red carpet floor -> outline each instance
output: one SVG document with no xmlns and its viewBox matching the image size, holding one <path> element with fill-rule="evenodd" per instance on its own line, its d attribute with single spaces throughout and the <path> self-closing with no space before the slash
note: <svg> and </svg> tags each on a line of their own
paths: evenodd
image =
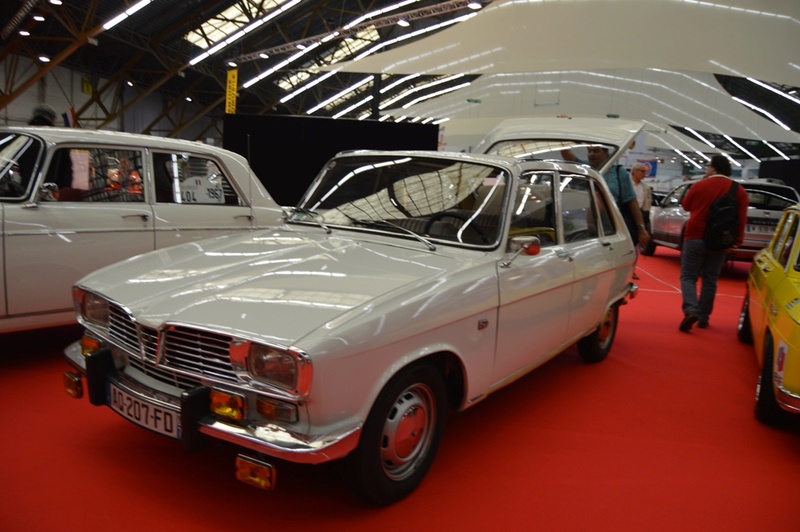
<svg viewBox="0 0 800 532">
<path fill-rule="evenodd" d="M 600 364 L 585 365 L 573 349 L 473 408 L 450 416 L 439 455 L 423 485 L 407 499 L 389 508 L 368 508 L 342 486 L 334 467 L 279 464 L 278 490 L 266 493 L 236 481 L 232 471 L 235 449 L 222 444 L 198 453 L 186 453 L 178 444 L 137 428 L 111 412 L 68 397 L 61 389 L 62 347 L 79 333 L 73 328 L 1 336 L 0 383 L 6 403 L 0 414 L 0 491 L 0 531 L 176 530 L 376 530 L 735 531 L 794 530 L 800 520 L 800 433 L 760 425 L 752 415 L 757 368 L 752 348 L 738 343 L 734 335 L 747 264 L 725 267 L 710 328 L 685 334 L 676 330 L 681 317 L 677 254 L 660 249 L 655 256 L 639 258 L 640 294 L 622 310 L 620 328 L 610 357 Z"/>
</svg>

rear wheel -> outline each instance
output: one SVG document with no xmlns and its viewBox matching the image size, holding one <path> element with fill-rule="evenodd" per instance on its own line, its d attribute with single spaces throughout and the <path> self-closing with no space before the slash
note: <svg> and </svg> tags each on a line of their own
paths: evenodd
<svg viewBox="0 0 800 532">
<path fill-rule="evenodd" d="M 777 403 L 774 392 L 773 375 L 773 342 L 770 334 L 765 337 L 763 364 L 759 376 L 756 390 L 755 413 L 757 420 L 768 425 L 779 426 L 784 424 L 788 421 L 790 414 L 782 409 Z"/>
<path fill-rule="evenodd" d="M 587 336 L 581 339 L 577 344 L 579 353 L 582 359 L 586 362 L 592 363 L 601 361 L 605 359 L 610 351 L 615 335 L 618 323 L 619 305 L 614 304 L 610 306 L 597 329 Z"/>
<path fill-rule="evenodd" d="M 430 363 L 421 363 L 402 370 L 389 381 L 374 404 L 364 426 L 359 444 L 350 459 L 356 491 L 365 499 L 377 505 L 391 504 L 410 494 L 421 482 L 431 465 L 439 447 L 444 427 L 446 406 L 446 388 L 441 373 Z"/>
</svg>

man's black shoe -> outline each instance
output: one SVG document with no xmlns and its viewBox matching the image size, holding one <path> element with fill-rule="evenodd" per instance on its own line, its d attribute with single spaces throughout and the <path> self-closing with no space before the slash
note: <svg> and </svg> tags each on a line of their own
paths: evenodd
<svg viewBox="0 0 800 532">
<path fill-rule="evenodd" d="M 697 323 L 697 327 L 702 329 L 706 329 L 709 325 L 709 324 L 708 320 L 699 319 Z"/>
<path fill-rule="evenodd" d="M 698 320 L 697 315 L 693 314 L 686 314 L 680 324 L 678 329 L 682 332 L 688 332 L 692 327 Z"/>
</svg>

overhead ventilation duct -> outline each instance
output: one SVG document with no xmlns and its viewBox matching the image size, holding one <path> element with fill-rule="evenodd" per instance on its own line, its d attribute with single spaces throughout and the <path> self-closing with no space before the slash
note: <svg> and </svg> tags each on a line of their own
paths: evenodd
<svg viewBox="0 0 800 532">
<path fill-rule="evenodd" d="M 26 0 L 25 2 L 4 28 L 0 34 L 3 40 L 7 40 L 11 34 L 15 31 L 22 21 L 25 19 L 41 0 Z"/>
</svg>

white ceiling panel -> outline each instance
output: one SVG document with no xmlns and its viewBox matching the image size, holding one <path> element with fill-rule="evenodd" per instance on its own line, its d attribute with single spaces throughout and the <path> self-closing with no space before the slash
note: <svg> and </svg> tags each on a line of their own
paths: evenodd
<svg viewBox="0 0 800 532">
<path fill-rule="evenodd" d="M 648 122 L 648 143 L 666 148 L 675 136 L 665 131 L 671 124 L 743 138 L 762 139 L 774 142 L 800 142 L 800 134 L 784 129 L 735 101 L 718 83 L 713 74 L 747 77 L 800 87 L 800 0 L 725 0 L 702 2 L 691 0 L 510 0 L 493 2 L 468 20 L 413 43 L 357 61 L 337 65 L 332 69 L 359 72 L 397 74 L 482 74 L 470 86 L 401 111 L 405 116 L 447 118 L 445 126 L 448 133 L 470 135 L 480 130 L 486 131 L 503 118 L 519 116 L 616 116 Z M 688 142 L 701 150 L 703 144 Z"/>
</svg>

